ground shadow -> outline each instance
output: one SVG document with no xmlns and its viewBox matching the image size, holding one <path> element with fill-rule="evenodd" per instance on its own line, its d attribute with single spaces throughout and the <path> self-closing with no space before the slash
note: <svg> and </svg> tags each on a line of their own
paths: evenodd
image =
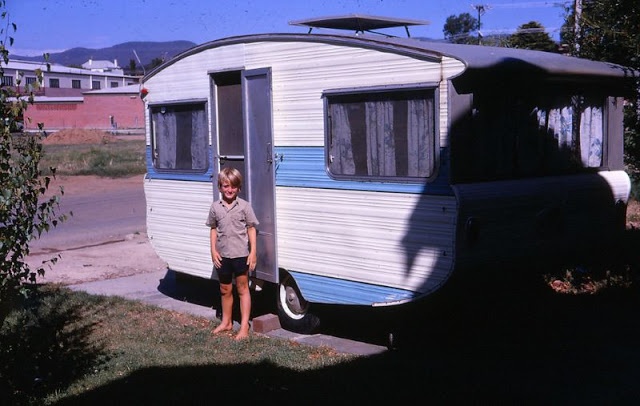
<svg viewBox="0 0 640 406">
<path fill-rule="evenodd" d="M 612 291 L 604 295 L 564 296 L 530 285 L 528 280 L 506 276 L 480 285 L 476 283 L 456 287 L 458 294 L 436 296 L 429 312 L 422 308 L 408 309 L 421 313 L 396 320 L 405 324 L 405 341 L 394 350 L 313 371 L 298 371 L 282 368 L 265 361 L 247 364 L 143 369 L 97 389 L 63 401 L 60 405 L 117 403 L 144 404 L 203 404 L 213 402 L 280 402 L 286 399 L 307 404 L 386 401 L 401 403 L 420 401 L 440 404 L 487 403 L 554 404 L 626 404 L 638 399 L 640 391 L 636 384 L 640 376 L 640 323 L 636 316 L 640 298 L 637 291 Z M 351 325 L 352 330 L 376 321 L 371 314 L 366 322 Z"/>
</svg>

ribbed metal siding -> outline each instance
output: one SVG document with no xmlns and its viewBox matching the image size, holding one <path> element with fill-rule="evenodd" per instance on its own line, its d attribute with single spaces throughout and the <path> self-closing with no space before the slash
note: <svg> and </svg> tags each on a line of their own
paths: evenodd
<svg viewBox="0 0 640 406">
<path fill-rule="evenodd" d="M 276 204 L 277 209 L 279 266 L 289 270 L 423 292 L 430 291 L 441 285 L 449 276 L 452 270 L 455 211 L 455 201 L 452 197 L 376 192 L 277 187 Z"/>
<path fill-rule="evenodd" d="M 300 146 L 323 145 L 324 138 L 322 91 L 332 89 L 399 85 L 423 83 L 440 83 L 442 79 L 457 74 L 463 70 L 463 64 L 450 58 L 443 64 L 424 61 L 401 55 L 360 48 L 316 43 L 296 42 L 267 42 L 246 44 L 246 62 L 248 67 L 268 66 L 272 68 L 273 88 L 274 127 L 275 145 Z M 440 86 L 440 129 L 446 129 L 446 86 Z"/>
<path fill-rule="evenodd" d="M 630 187 L 630 180 L 624 171 L 613 171 L 600 173 L 466 184 L 452 186 L 459 202 L 459 232 L 457 266 L 476 266 L 490 263 L 545 259 L 546 255 L 568 256 L 589 246 L 597 249 L 599 243 L 606 243 L 618 227 L 616 201 L 628 202 Z"/>
<path fill-rule="evenodd" d="M 167 67 L 160 73 L 151 77 L 144 85 L 150 91 L 145 101 L 149 103 L 168 101 L 209 98 L 210 81 L 207 73 L 233 69 L 255 69 L 269 67 L 272 73 L 274 145 L 299 146 L 318 146 L 324 143 L 324 126 L 322 92 L 329 89 L 399 85 L 423 83 L 438 83 L 464 70 L 463 64 L 452 58 L 443 58 L 442 64 L 376 50 L 309 42 L 278 42 L 274 41 L 231 45 L 208 49 L 196 54 L 186 57 Z M 447 88 L 440 85 L 439 125 L 442 145 L 447 145 Z"/>
<path fill-rule="evenodd" d="M 144 189 L 147 202 L 147 233 L 153 247 L 160 258 L 167 263 L 169 268 L 176 271 L 206 278 L 212 278 L 212 265 L 210 253 L 209 235 L 210 230 L 205 224 L 210 206 L 213 200 L 213 188 L 211 182 L 197 182 L 151 179 L 144 179 Z"/>
</svg>

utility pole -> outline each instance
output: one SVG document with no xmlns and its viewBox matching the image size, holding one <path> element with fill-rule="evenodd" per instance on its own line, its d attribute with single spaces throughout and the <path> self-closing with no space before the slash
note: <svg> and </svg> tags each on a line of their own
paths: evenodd
<svg viewBox="0 0 640 406">
<path fill-rule="evenodd" d="M 478 45 L 482 45 L 482 34 L 480 30 L 481 26 L 481 16 L 485 13 L 488 8 L 488 6 L 486 5 L 478 4 L 476 5 L 472 5 L 473 8 L 477 11 L 478 19 L 477 27 L 478 41 Z"/>
<path fill-rule="evenodd" d="M 574 7 L 574 56 L 579 57 L 580 53 L 581 33 L 581 26 L 582 4 L 582 0 L 575 0 Z"/>
</svg>

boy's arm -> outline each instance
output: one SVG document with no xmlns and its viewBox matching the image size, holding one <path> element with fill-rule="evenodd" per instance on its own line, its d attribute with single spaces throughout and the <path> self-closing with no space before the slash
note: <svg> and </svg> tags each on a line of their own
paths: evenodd
<svg viewBox="0 0 640 406">
<path fill-rule="evenodd" d="M 256 244 L 257 238 L 257 232 L 255 227 L 252 226 L 247 228 L 248 237 L 249 241 L 249 247 L 250 251 L 247 260 L 247 265 L 249 266 L 249 270 L 251 271 L 255 270 L 257 262 L 257 248 Z"/>
<path fill-rule="evenodd" d="M 221 264 L 221 257 L 219 253 L 218 253 L 216 249 L 217 235 L 217 231 L 215 227 L 211 227 L 210 236 L 210 244 L 211 258 L 213 263 L 216 268 L 220 268 Z"/>
</svg>

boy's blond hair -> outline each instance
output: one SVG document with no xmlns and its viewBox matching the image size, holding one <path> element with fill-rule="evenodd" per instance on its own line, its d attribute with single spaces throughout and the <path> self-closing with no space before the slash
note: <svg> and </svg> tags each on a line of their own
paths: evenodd
<svg viewBox="0 0 640 406">
<path fill-rule="evenodd" d="M 229 184 L 240 189 L 242 185 L 242 176 L 239 170 L 229 167 L 225 167 L 219 172 L 218 177 L 218 187 L 220 188 L 225 181 L 229 181 Z"/>
</svg>

